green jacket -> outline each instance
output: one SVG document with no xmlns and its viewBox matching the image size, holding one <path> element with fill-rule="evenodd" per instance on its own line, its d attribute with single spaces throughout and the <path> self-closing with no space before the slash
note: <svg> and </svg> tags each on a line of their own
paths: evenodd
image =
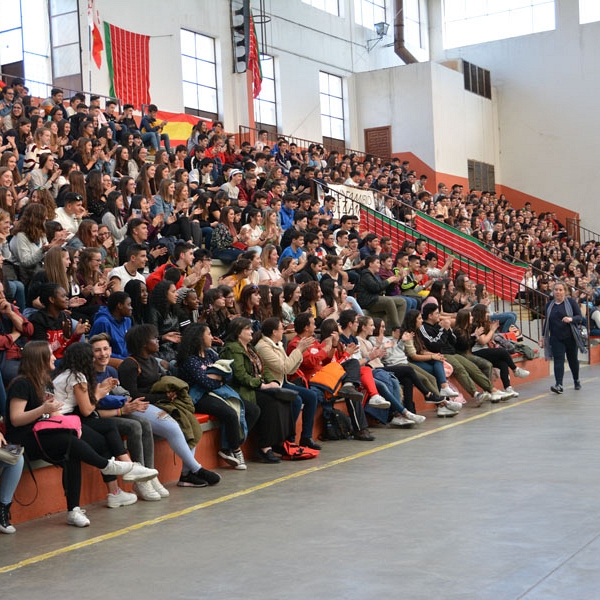
<svg viewBox="0 0 600 600">
<path fill-rule="evenodd" d="M 233 373 L 233 378 L 230 385 L 237 391 L 244 400 L 256 403 L 256 396 L 255 391 L 260 388 L 262 382 L 269 382 L 274 380 L 269 371 L 264 369 L 262 378 L 252 376 L 253 370 L 253 366 L 243 346 L 238 341 L 227 342 L 220 354 L 221 359 L 233 360 L 231 366 Z"/>
</svg>

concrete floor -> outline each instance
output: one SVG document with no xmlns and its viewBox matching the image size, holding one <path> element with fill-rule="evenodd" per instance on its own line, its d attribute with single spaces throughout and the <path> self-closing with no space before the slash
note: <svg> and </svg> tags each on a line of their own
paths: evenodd
<svg viewBox="0 0 600 600">
<path fill-rule="evenodd" d="M 81 530 L 64 525 L 65 513 L 18 526 L 17 535 L 0 535 L 0 595 L 6 599 L 141 598 L 305 599 L 310 598 L 511 600 L 516 599 L 599 600 L 600 596 L 600 468 L 597 457 L 600 452 L 599 366 L 582 368 L 583 391 L 575 393 L 570 383 L 563 397 L 549 393 L 550 380 L 540 380 L 520 387 L 521 398 L 508 404 L 464 409 L 459 419 L 443 420 L 432 417 L 415 430 L 375 429 L 376 442 L 328 442 L 318 460 L 270 466 L 251 462 L 247 472 L 223 470 L 223 482 L 213 489 L 172 489 L 171 499 L 113 510 L 97 505 L 86 507 L 93 526 Z"/>
</svg>

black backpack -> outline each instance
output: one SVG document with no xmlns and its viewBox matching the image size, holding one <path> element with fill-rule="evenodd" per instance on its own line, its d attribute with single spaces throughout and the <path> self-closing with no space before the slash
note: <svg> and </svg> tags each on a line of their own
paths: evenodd
<svg viewBox="0 0 600 600">
<path fill-rule="evenodd" d="M 352 436 L 352 427 L 350 418 L 340 410 L 333 408 L 327 417 L 324 417 L 324 429 L 320 439 L 325 440 L 333 440 L 350 439 Z"/>
</svg>

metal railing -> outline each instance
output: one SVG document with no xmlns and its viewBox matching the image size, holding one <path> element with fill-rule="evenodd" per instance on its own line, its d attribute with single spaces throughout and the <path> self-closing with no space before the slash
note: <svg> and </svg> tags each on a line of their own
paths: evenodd
<svg viewBox="0 0 600 600">
<path fill-rule="evenodd" d="M 324 146 L 323 140 L 319 141 L 309 140 L 292 135 L 289 135 L 277 133 L 275 137 L 283 137 L 290 143 L 295 143 L 300 150 L 306 150 L 313 144 Z M 253 145 L 258 138 L 259 129 L 240 125 L 239 128 L 239 143 L 247 141 Z M 354 154 L 359 158 L 363 158 L 366 156 L 365 152 L 348 148 L 344 148 L 343 150 L 337 150 L 343 155 L 349 155 Z M 276 139 L 270 139 L 271 147 L 276 143 Z"/>
<path fill-rule="evenodd" d="M 77 93 L 81 93 L 85 95 L 87 104 L 89 105 L 89 100 L 91 96 L 97 96 L 105 101 L 110 100 L 114 100 L 117 104 L 120 111 L 121 107 L 121 99 L 92 92 L 68 88 L 50 83 L 36 81 L 29 78 L 20 77 L 2 73 L 0 78 L 10 85 L 14 79 L 25 79 L 25 87 L 29 88 L 30 94 L 33 98 L 45 99 L 51 95 L 51 90 L 56 87 L 63 90 L 65 104 L 68 105 L 71 97 Z"/>
<path fill-rule="evenodd" d="M 582 244 L 588 241 L 600 242 L 600 234 L 581 226 L 581 218 L 569 218 L 566 219 L 566 225 L 567 235 Z"/>
<path fill-rule="evenodd" d="M 499 288 L 520 290 L 511 299 L 508 309 L 505 305 L 509 301 L 504 301 L 496 295 L 492 299 L 494 312 L 505 312 L 509 311 L 517 313 L 517 323 L 524 337 L 537 344 L 541 336 L 546 303 L 548 302 L 549 296 L 501 273 L 492 270 L 482 273 L 481 266 L 473 260 L 463 257 L 456 251 L 442 243 L 432 238 L 426 238 L 429 246 L 428 250 L 436 252 L 440 264 L 444 263 L 441 257 L 454 256 L 462 271 L 471 279 L 477 283 L 483 283 L 495 289 Z M 389 222 L 393 220 L 385 216 L 378 210 L 369 208 L 357 200 L 340 191 L 336 191 L 339 214 L 349 214 L 360 215 L 361 221 L 365 220 L 367 213 L 372 213 L 375 218 L 369 218 L 369 233 L 373 233 L 380 237 L 389 235 Z M 394 219 L 395 229 L 397 237 L 393 241 L 397 247 L 401 246 L 404 239 L 414 239 L 424 237 L 418 230 L 403 222 Z M 455 264 L 454 273 L 458 270 Z"/>
</svg>

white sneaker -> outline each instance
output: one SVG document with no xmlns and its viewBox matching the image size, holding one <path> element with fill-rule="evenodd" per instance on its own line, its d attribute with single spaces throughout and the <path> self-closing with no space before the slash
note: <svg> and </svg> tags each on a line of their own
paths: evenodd
<svg viewBox="0 0 600 600">
<path fill-rule="evenodd" d="M 491 403 L 497 403 L 502 401 L 506 401 L 514 397 L 513 393 L 507 390 L 502 391 L 498 390 L 491 394 Z"/>
<path fill-rule="evenodd" d="M 453 390 L 450 386 L 443 388 L 440 391 L 440 396 L 447 397 L 458 397 L 459 395 L 458 391 Z"/>
<path fill-rule="evenodd" d="M 519 367 L 517 367 L 514 372 L 514 375 L 519 378 L 525 378 L 529 376 L 530 374 L 531 373 L 527 370 Z"/>
<path fill-rule="evenodd" d="M 78 527 L 86 527 L 90 525 L 90 521 L 85 515 L 86 510 L 82 510 L 80 507 L 76 507 L 67 513 L 67 524 L 72 525 Z"/>
<path fill-rule="evenodd" d="M 155 491 L 159 494 L 161 498 L 168 498 L 170 495 L 169 490 L 163 486 L 156 476 L 155 478 L 154 478 L 149 481 Z"/>
<path fill-rule="evenodd" d="M 370 398 L 368 402 L 372 407 L 383 408 L 389 408 L 390 406 L 390 402 L 384 399 L 381 395 L 377 394 Z"/>
<path fill-rule="evenodd" d="M 448 418 L 456 416 L 458 413 L 452 410 L 446 406 L 440 406 L 437 410 L 437 416 L 440 418 Z"/>
<path fill-rule="evenodd" d="M 232 452 L 233 457 L 239 461 L 239 464 L 235 466 L 236 471 L 237 470 L 247 470 L 247 465 L 246 465 L 244 456 L 241 450 L 237 450 Z"/>
<path fill-rule="evenodd" d="M 116 508 L 129 505 L 136 503 L 138 499 L 136 495 L 137 494 L 125 492 L 119 488 L 116 494 L 110 493 L 108 495 L 107 507 L 112 508 Z"/>
<path fill-rule="evenodd" d="M 410 427 L 414 426 L 415 423 L 412 421 L 400 416 L 395 416 L 390 422 L 390 424 L 395 426 L 402 427 Z"/>
<path fill-rule="evenodd" d="M 240 463 L 239 458 L 231 450 L 227 449 L 222 449 L 218 451 L 218 456 L 225 462 L 230 466 L 236 468 Z"/>
<path fill-rule="evenodd" d="M 463 407 L 462 403 L 449 400 L 445 400 L 445 407 L 454 412 L 459 412 L 462 408 Z"/>
<path fill-rule="evenodd" d="M 133 467 L 133 463 L 129 462 L 117 461 L 114 457 L 108 460 L 108 465 L 103 469 L 100 470 L 103 475 L 113 475 L 117 476 L 124 475 L 131 471 Z"/>
<path fill-rule="evenodd" d="M 154 478 L 158 475 L 158 471 L 155 469 L 146 468 L 138 462 L 134 462 L 131 470 L 123 476 L 123 481 L 147 481 Z"/>
<path fill-rule="evenodd" d="M 479 392 L 474 395 L 474 402 L 476 407 L 482 406 L 481 405 L 485 402 L 491 400 L 492 395 L 488 392 L 482 391 L 484 392 Z"/>
<path fill-rule="evenodd" d="M 133 486 L 134 491 L 137 496 L 145 501 L 151 502 L 154 501 L 160 501 L 161 497 L 159 493 L 155 490 L 150 481 L 146 481 L 142 482 L 135 482 Z"/>
<path fill-rule="evenodd" d="M 510 392 L 514 398 L 519 397 L 519 393 L 511 386 L 510 386 L 505 389 L 506 392 Z"/>
<path fill-rule="evenodd" d="M 419 424 L 423 423 L 426 419 L 426 417 L 421 415 L 417 415 L 407 410 L 403 413 L 404 418 L 405 418 L 415 423 Z"/>
</svg>

